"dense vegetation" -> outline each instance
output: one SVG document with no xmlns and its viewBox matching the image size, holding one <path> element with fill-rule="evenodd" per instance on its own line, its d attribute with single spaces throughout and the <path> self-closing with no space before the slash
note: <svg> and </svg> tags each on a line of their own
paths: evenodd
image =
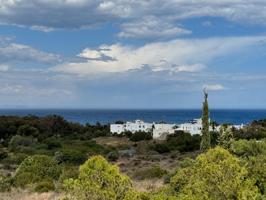
<svg viewBox="0 0 266 200">
<path fill-rule="evenodd" d="M 200 152 L 201 136 L 188 134 L 181 131 L 167 137 L 166 141 L 151 141 L 151 134 L 140 132 L 135 135 L 127 133 L 121 136 L 111 136 L 108 125 L 102 125 L 98 123 L 94 125 L 83 125 L 66 121 L 62 117 L 53 115 L 45 117 L 28 116 L 24 117 L 0 117 L 0 191 L 7 191 L 16 187 L 39 192 L 54 191 L 64 191 L 66 195 L 65 199 L 82 200 L 169 200 L 185 199 L 192 200 L 255 199 L 261 200 L 266 199 L 266 120 L 255 121 L 241 130 L 235 130 L 225 125 L 220 132 L 210 132 L 211 150 Z M 156 179 L 164 180 L 164 185 L 147 191 L 139 191 L 133 185 L 134 181 Z M 132 165 L 139 169 L 131 173 L 124 170 L 126 166 L 120 165 L 121 169 L 115 164 L 122 160 L 127 161 L 133 156 Z M 165 165 L 151 164 L 141 165 L 142 161 L 159 162 L 165 163 L 164 157 L 168 159 L 170 164 L 174 161 L 179 160 L 174 166 L 174 170 L 165 167 Z M 126 143 L 113 146 L 108 143 L 100 142 L 96 138 L 111 138 L 115 141 L 122 137 Z M 120 171 L 126 172 L 126 175 Z"/>
</svg>

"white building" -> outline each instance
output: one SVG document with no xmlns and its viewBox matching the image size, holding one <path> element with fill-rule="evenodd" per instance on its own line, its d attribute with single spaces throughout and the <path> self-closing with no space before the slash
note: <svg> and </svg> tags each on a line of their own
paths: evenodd
<svg viewBox="0 0 266 200">
<path fill-rule="evenodd" d="M 201 134 L 202 126 L 202 119 L 193 119 L 195 120 L 191 120 L 190 122 L 177 125 L 177 128 L 174 130 L 187 132 L 191 134 L 191 135 L 200 134 Z"/>
<path fill-rule="evenodd" d="M 154 124 L 153 129 L 153 139 L 159 139 L 163 140 L 167 138 L 165 137 L 170 134 L 174 134 L 175 132 L 175 124 Z"/>
<path fill-rule="evenodd" d="M 152 132 L 153 134 L 153 139 L 159 139 L 164 140 L 168 134 L 173 134 L 177 131 L 183 131 L 191 134 L 192 135 L 201 134 L 202 126 L 202 119 L 195 119 L 185 123 L 181 124 L 177 125 L 178 124 L 167 124 L 159 123 L 161 124 L 151 123 L 146 123 L 140 120 L 136 120 L 135 122 L 127 122 L 123 124 L 112 124 L 110 125 L 110 129 L 111 133 L 115 133 L 120 134 L 127 131 L 134 133 L 139 131 L 148 132 Z M 243 125 L 234 125 L 230 126 L 235 128 L 239 129 L 243 128 Z M 217 126 L 216 128 L 215 126 L 215 131 L 219 131 L 221 127 L 222 126 Z M 210 126 L 210 131 L 214 128 Z"/>
<path fill-rule="evenodd" d="M 146 123 L 140 120 L 136 120 L 135 122 L 127 122 L 123 124 L 112 124 L 110 125 L 110 129 L 111 133 L 115 133 L 120 134 L 127 131 L 134 133 L 140 131 L 147 132 L 152 131 L 153 125 L 153 123 Z"/>
</svg>

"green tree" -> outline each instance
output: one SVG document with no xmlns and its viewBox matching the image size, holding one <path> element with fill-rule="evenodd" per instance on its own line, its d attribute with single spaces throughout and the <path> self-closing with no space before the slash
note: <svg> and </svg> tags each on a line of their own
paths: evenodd
<svg viewBox="0 0 266 200">
<path fill-rule="evenodd" d="M 253 179 L 248 178 L 248 172 L 246 168 L 242 166 L 240 160 L 232 155 L 226 150 L 220 147 L 216 147 L 215 149 L 211 149 L 207 152 L 197 157 L 196 161 L 192 166 L 178 170 L 176 175 L 171 179 L 171 185 L 176 192 L 179 199 L 184 200 L 225 200 L 223 199 L 232 200 L 254 200 L 260 195 Z"/>
<path fill-rule="evenodd" d="M 85 162 L 80 168 L 79 175 L 77 179 L 69 179 L 65 181 L 65 187 L 68 194 L 67 199 L 76 200 L 123 200 L 126 195 L 128 191 L 132 190 L 132 184 L 130 178 L 124 175 L 120 174 L 119 169 L 116 165 L 112 165 L 107 162 L 102 156 L 94 156 Z"/>
<path fill-rule="evenodd" d="M 208 99 L 208 94 L 206 90 L 204 90 L 204 99 L 202 113 L 202 138 L 201 145 L 200 147 L 202 151 L 204 151 L 208 150 L 211 146 L 211 139 L 209 129 L 209 116 Z"/>
</svg>

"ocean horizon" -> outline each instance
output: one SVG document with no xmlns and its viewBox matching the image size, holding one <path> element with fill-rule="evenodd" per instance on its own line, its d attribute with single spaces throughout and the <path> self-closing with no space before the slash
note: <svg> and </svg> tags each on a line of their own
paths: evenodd
<svg viewBox="0 0 266 200">
<path fill-rule="evenodd" d="M 0 109 L 0 115 L 11 116 L 22 116 L 33 115 L 41 117 L 49 115 L 59 115 L 63 117 L 67 120 L 73 122 L 77 122 L 83 124 L 89 123 L 94 124 L 98 122 L 104 124 L 113 123 L 117 121 L 133 121 L 137 119 L 142 120 L 146 122 L 158 122 L 175 123 L 177 124 L 186 122 L 192 119 L 201 118 L 201 109 L 71 109 L 73 108 L 65 109 L 39 109 L 35 108 L 29 109 L 20 108 L 18 109 Z M 219 123 L 242 124 L 250 124 L 253 120 L 266 119 L 266 109 L 211 109 L 210 114 L 211 120 L 215 121 Z"/>
</svg>

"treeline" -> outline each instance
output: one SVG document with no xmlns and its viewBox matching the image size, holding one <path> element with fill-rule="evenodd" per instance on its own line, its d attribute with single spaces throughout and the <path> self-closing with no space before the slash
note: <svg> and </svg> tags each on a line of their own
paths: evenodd
<svg viewBox="0 0 266 200">
<path fill-rule="evenodd" d="M 49 137 L 75 137 L 73 136 L 79 137 L 82 139 L 89 139 L 100 136 L 105 136 L 110 133 L 108 125 L 102 125 L 98 122 L 96 125 L 92 125 L 88 124 L 84 125 L 77 123 L 70 122 L 66 120 L 62 117 L 57 115 L 51 115 L 43 117 L 39 117 L 30 115 L 25 117 L 9 116 L 0 116 L 0 137 L 1 141 L 7 143 L 10 138 L 15 135 L 30 136 L 36 137 L 39 140 L 43 140 Z"/>
</svg>

